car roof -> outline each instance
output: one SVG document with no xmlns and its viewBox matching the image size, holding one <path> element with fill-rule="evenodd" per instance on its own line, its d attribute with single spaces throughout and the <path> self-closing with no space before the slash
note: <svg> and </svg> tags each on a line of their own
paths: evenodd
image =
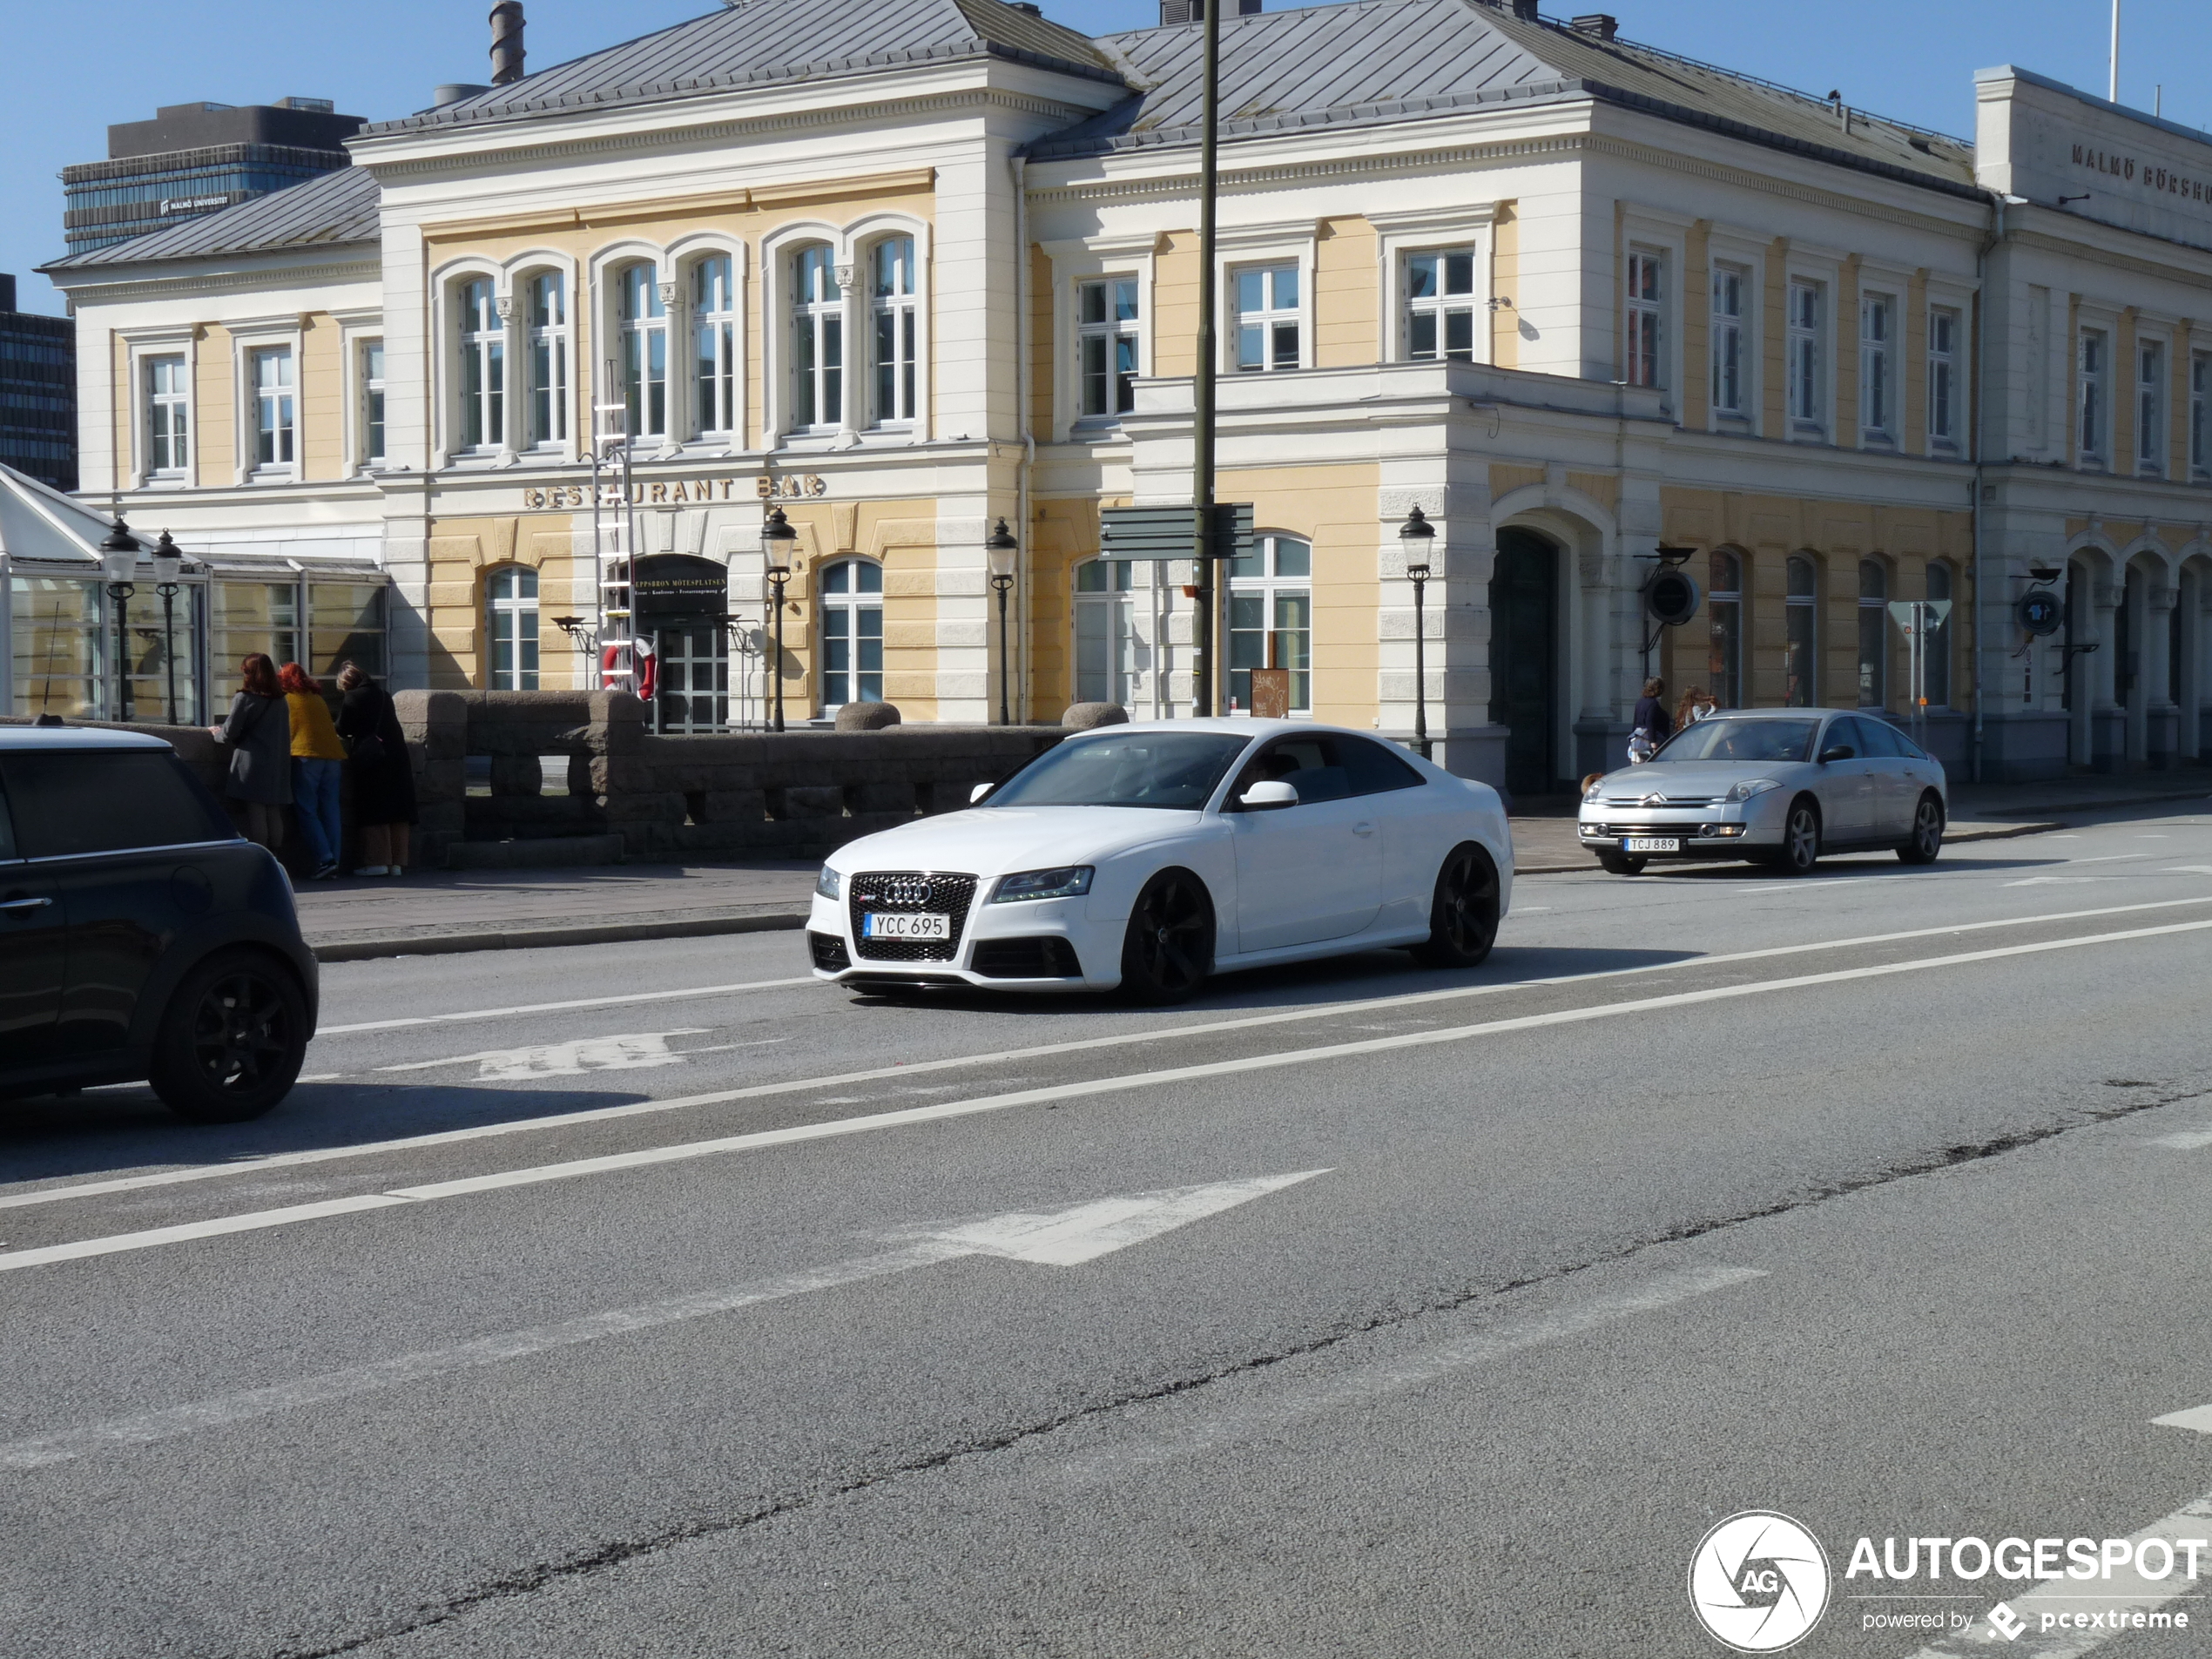
<svg viewBox="0 0 2212 1659">
<path fill-rule="evenodd" d="M 1307 720 L 1263 718 L 1246 716 L 1222 716 L 1207 718 L 1136 722 L 1094 728 L 1076 735 L 1089 736 L 1137 730 L 1168 732 L 1214 732 L 1239 737 L 1249 740 L 1280 735 L 1322 732 L 1372 737 L 1373 732 L 1362 733 L 1344 727 Z"/>
<path fill-rule="evenodd" d="M 88 751 L 170 750 L 173 745 L 158 738 L 142 732 L 84 726 L 38 726 L 0 725 L 0 752 L 63 750 Z"/>
<path fill-rule="evenodd" d="M 1791 706 L 1780 708 L 1717 709 L 1704 718 L 1816 718 L 1848 713 L 1873 715 L 1878 718 L 1888 718 L 1883 710 L 1858 710 L 1848 711 L 1827 708 Z"/>
</svg>

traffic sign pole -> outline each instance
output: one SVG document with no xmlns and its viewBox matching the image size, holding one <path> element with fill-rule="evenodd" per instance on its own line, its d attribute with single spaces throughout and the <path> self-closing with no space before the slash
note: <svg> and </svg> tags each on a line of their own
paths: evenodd
<svg viewBox="0 0 2212 1659">
<path fill-rule="evenodd" d="M 1197 366 L 1194 379 L 1194 475 L 1190 546 L 1197 560 L 1197 612 L 1194 631 L 1192 708 L 1194 716 L 1204 718 L 1212 713 L 1214 682 L 1213 643 L 1216 603 L 1210 509 L 1214 501 L 1216 462 L 1217 280 L 1217 113 L 1221 0 L 1204 6 L 1203 53 L 1199 310 Z"/>
</svg>

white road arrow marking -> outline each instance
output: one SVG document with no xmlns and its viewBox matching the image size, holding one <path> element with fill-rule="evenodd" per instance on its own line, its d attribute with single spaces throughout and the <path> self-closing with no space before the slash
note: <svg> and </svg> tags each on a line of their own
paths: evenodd
<svg viewBox="0 0 2212 1659">
<path fill-rule="evenodd" d="M 577 1075 L 588 1071 L 638 1069 L 682 1063 L 683 1055 L 667 1050 L 667 1038 L 707 1033 L 707 1028 L 686 1028 L 661 1033 L 619 1035 L 516 1049 L 488 1051 L 376 1068 L 379 1072 L 415 1071 L 474 1062 L 479 1066 L 479 1080 L 516 1080 L 541 1076 Z"/>
<path fill-rule="evenodd" d="M 2212 1404 L 2170 1413 L 2153 1420 L 2154 1425 L 2181 1427 L 2206 1434 L 2212 1434 Z"/>
<path fill-rule="evenodd" d="M 1313 1170 L 1130 1195 L 1045 1214 L 1015 1213 L 912 1235 L 904 1247 L 802 1271 L 472 1339 L 467 1342 L 0 1445 L 0 1468 L 31 1468 L 371 1393 L 435 1377 L 878 1278 L 964 1257 L 992 1255 L 1044 1264 L 1071 1265 L 1089 1261 L 1329 1171 Z"/>
</svg>

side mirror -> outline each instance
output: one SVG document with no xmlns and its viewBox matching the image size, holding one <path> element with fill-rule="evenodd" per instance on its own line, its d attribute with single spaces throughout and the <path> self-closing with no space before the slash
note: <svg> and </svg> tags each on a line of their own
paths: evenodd
<svg viewBox="0 0 2212 1659">
<path fill-rule="evenodd" d="M 1284 810 L 1299 805 L 1298 796 L 1291 785 L 1282 780 L 1264 780 L 1253 784 L 1239 799 L 1238 804 L 1244 810 L 1258 812 Z"/>
<path fill-rule="evenodd" d="M 1851 759 L 1856 757 L 1856 750 L 1850 745 L 1834 745 L 1822 751 L 1818 757 L 1819 764 Z"/>
<path fill-rule="evenodd" d="M 972 787 L 968 799 L 971 805 L 979 803 L 989 794 L 995 786 L 991 782 L 977 783 Z"/>
</svg>

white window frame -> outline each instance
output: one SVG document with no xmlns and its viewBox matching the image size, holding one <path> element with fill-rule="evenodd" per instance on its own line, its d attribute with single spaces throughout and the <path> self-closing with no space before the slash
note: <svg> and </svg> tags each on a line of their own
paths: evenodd
<svg viewBox="0 0 2212 1659">
<path fill-rule="evenodd" d="M 454 278 L 445 292 L 454 316 L 455 410 L 455 454 L 457 457 L 496 458 L 511 452 L 511 327 L 512 298 L 496 273 L 466 273 Z M 482 287 L 482 305 L 472 305 L 470 294 Z M 469 388 L 472 367 L 478 381 L 473 395 Z M 472 420 L 477 426 L 475 438 L 469 437 Z"/>
<path fill-rule="evenodd" d="M 435 398 L 436 443 L 431 463 L 435 468 L 491 466 L 512 455 L 512 449 L 471 450 L 464 442 L 462 354 L 465 349 L 460 329 L 460 293 L 470 280 L 489 280 L 498 295 L 507 294 L 506 273 L 496 263 L 470 256 L 440 267 L 430 273 L 428 292 L 437 301 L 428 306 L 431 332 L 427 344 Z M 505 356 L 511 364 L 514 347 L 510 338 Z M 388 346 L 392 331 L 385 331 Z"/>
<path fill-rule="evenodd" d="M 1070 693 L 1073 701 L 1106 701 L 1129 708 L 1142 680 L 1140 647 L 1136 631 L 1136 570 L 1133 561 L 1094 559 L 1079 562 L 1070 571 Z M 1103 613 L 1103 634 L 1106 652 L 1104 697 L 1096 698 L 1086 697 L 1084 683 L 1085 619 Z M 1087 592 L 1081 586 L 1083 572 L 1093 568 L 1106 572 L 1109 586 Z"/>
<path fill-rule="evenodd" d="M 2163 336 L 2138 333 L 2134 342 L 2134 392 L 2135 405 L 2135 470 L 2141 477 L 2162 477 L 2167 475 L 2169 429 L 2167 418 L 2171 355 L 2171 345 Z"/>
<path fill-rule="evenodd" d="M 919 418 L 922 380 L 920 356 L 921 294 L 921 246 L 919 239 L 908 232 L 891 231 L 873 235 L 860 246 L 856 273 L 857 301 L 866 308 L 864 393 L 867 401 L 867 428 L 878 431 L 910 431 Z M 903 293 L 881 294 L 877 292 L 878 263 L 886 249 L 902 241 L 908 247 L 908 289 Z M 883 324 L 889 320 L 894 338 L 892 408 L 886 409 L 881 388 L 884 361 L 881 350 Z"/>
<path fill-rule="evenodd" d="M 1244 373 L 1288 372 L 1270 368 L 1251 371 L 1238 370 L 1238 280 L 1242 272 L 1260 267 L 1295 266 L 1298 288 L 1298 303 L 1280 314 L 1281 319 L 1295 321 L 1299 335 L 1298 369 L 1314 366 L 1313 283 L 1316 263 L 1317 228 L 1313 221 L 1301 220 L 1292 224 L 1276 223 L 1223 228 L 1217 237 L 1218 267 L 1215 274 L 1217 315 L 1222 320 L 1218 343 L 1218 370 L 1226 376 Z"/>
<path fill-rule="evenodd" d="M 389 367 L 385 343 L 381 336 L 368 336 L 349 342 L 354 380 L 354 396 L 360 407 L 354 411 L 360 434 L 357 465 L 363 470 L 375 470 L 388 464 L 389 409 L 387 403 Z"/>
<path fill-rule="evenodd" d="M 2191 352 L 2190 379 L 2190 464 L 2193 475 L 2197 478 L 2212 477 L 2212 351 L 2199 350 Z"/>
<path fill-rule="evenodd" d="M 1959 433 L 1964 410 L 1961 346 L 1964 340 L 1965 313 L 1962 307 L 1948 304 L 1931 304 L 1927 313 L 1927 374 L 1926 437 L 1932 453 L 1955 454 L 1961 448 Z M 1947 324 L 1950 338 L 1947 347 L 1939 344 L 1943 324 Z M 1939 410 L 1948 408 L 1948 421 L 1939 425 Z"/>
<path fill-rule="evenodd" d="M 1709 266 L 1710 310 L 1710 408 L 1715 424 L 1733 428 L 1753 426 L 1756 399 L 1754 330 L 1757 293 L 1756 268 L 1735 260 L 1714 257 Z M 1731 406 L 1723 404 L 1722 379 L 1727 361 L 1723 346 L 1733 341 L 1737 401 Z M 1736 284 L 1735 307 L 1732 311 L 1723 308 L 1727 282 Z"/>
<path fill-rule="evenodd" d="M 707 442 L 718 440 L 732 448 L 742 444 L 744 364 L 740 352 L 743 304 L 739 260 L 725 250 L 710 249 L 695 253 L 683 263 L 679 287 L 685 297 L 685 385 L 688 395 L 685 424 L 692 442 Z M 708 270 L 718 264 L 725 277 L 722 293 L 701 295 Z"/>
<path fill-rule="evenodd" d="M 1086 280 L 1135 279 L 1137 286 L 1136 377 L 1141 380 L 1153 372 L 1150 324 L 1152 310 L 1157 233 L 1147 232 L 1134 236 L 1048 241 L 1039 244 L 1050 263 L 1054 370 L 1050 428 L 1060 442 L 1076 436 L 1097 440 L 1119 440 L 1119 421 L 1082 415 L 1080 284 Z"/>
<path fill-rule="evenodd" d="M 1900 313 L 1898 294 L 1886 290 L 1862 288 L 1860 298 L 1860 336 L 1859 422 L 1861 443 L 1888 447 L 1896 446 L 1900 421 L 1898 370 L 1900 356 L 1897 331 Z"/>
<path fill-rule="evenodd" d="M 1671 302 L 1671 262 L 1665 249 L 1634 243 L 1622 253 L 1622 276 L 1621 377 L 1629 385 L 1663 392 L 1669 390 L 1668 356 L 1673 331 L 1667 327 L 1667 309 Z"/>
<path fill-rule="evenodd" d="M 1740 707 L 1745 679 L 1746 631 L 1745 579 L 1749 556 L 1732 544 L 1708 550 L 1707 572 L 1710 586 L 1707 599 L 1708 664 L 1708 686 L 1721 708 Z M 1734 617 L 1733 660 L 1726 664 L 1723 671 L 1736 696 L 1731 699 L 1723 699 L 1710 685 L 1711 631 L 1721 605 L 1732 605 Z M 1735 586 L 1723 588 L 1712 576 L 1714 563 L 1723 557 L 1733 566 Z"/>
<path fill-rule="evenodd" d="M 494 565 L 486 572 L 484 591 L 486 631 L 483 678 L 487 690 L 527 691 L 541 689 L 545 664 L 540 636 L 540 609 L 543 584 L 540 570 L 529 563 L 510 560 Z M 502 617 L 514 620 L 515 660 L 504 677 L 496 667 L 496 649 Z M 534 590 L 529 596 L 501 597 L 494 594 L 494 584 L 502 574 L 528 574 Z M 523 664 L 523 648 L 525 643 L 538 647 L 536 666 L 525 669 Z M 526 617 L 529 624 L 527 639 L 522 622 Z"/>
<path fill-rule="evenodd" d="M 128 488 L 189 488 L 199 476 L 200 446 L 205 435 L 197 399 L 198 379 L 197 329 L 185 326 L 118 331 L 126 347 L 126 381 L 121 388 L 128 417 L 128 451 L 115 458 L 118 480 Z M 152 358 L 183 356 L 187 398 L 188 450 L 186 468 L 179 474 L 159 473 L 152 467 L 147 362 Z M 83 427 L 91 431 L 95 412 L 86 409 Z"/>
<path fill-rule="evenodd" d="M 857 429 L 853 416 L 853 291 L 856 272 L 851 263 L 841 261 L 834 242 L 812 240 L 792 247 L 785 254 L 782 287 L 786 301 L 780 324 L 790 352 L 787 435 L 797 437 L 824 436 Z M 808 290 L 833 285 L 835 297 L 818 297 Z M 829 330 L 834 327 L 835 363 L 830 363 Z M 809 339 L 808 349 L 802 354 L 798 343 L 802 334 Z M 836 409 L 830 413 L 833 390 Z"/>
<path fill-rule="evenodd" d="M 1375 329 L 1386 362 L 1412 361 L 1408 323 L 1406 260 L 1414 254 L 1472 251 L 1474 308 L 1476 314 L 1474 363 L 1487 365 L 1494 361 L 1494 328 L 1497 307 L 1494 286 L 1494 203 L 1480 203 L 1461 208 L 1372 212 L 1366 217 L 1377 233 L 1379 307 Z"/>
<path fill-rule="evenodd" d="M 2100 470 L 2109 467 L 2113 432 L 2111 412 L 2112 344 L 2116 333 L 2109 327 L 2084 324 L 2078 328 L 2074 345 L 2076 388 L 2074 429 L 2077 465 Z M 2091 367 L 2093 341 L 2096 367 Z"/>
<path fill-rule="evenodd" d="M 1482 293 L 1481 251 L 1471 243 L 1406 250 L 1398 260 L 1396 275 L 1399 311 L 1398 350 L 1402 361 L 1487 362 L 1491 354 L 1486 337 L 1490 327 L 1490 312 Z M 1434 260 L 1439 281 L 1433 293 L 1418 297 L 1413 293 L 1415 261 Z M 1468 351 L 1464 358 L 1455 357 L 1448 345 L 1452 318 L 1463 313 L 1468 319 Z M 1425 354 L 1417 351 L 1413 339 L 1418 323 L 1426 320 L 1434 348 Z M 1467 287 L 1455 292 L 1449 287 L 1453 262 L 1465 260 Z"/>
<path fill-rule="evenodd" d="M 1785 280 L 1785 418 L 1791 438 L 1826 441 L 1831 428 L 1832 375 L 1829 373 L 1833 281 L 1809 273 L 1791 271 Z M 1803 300 L 1811 297 L 1812 315 L 1808 320 Z"/>
<path fill-rule="evenodd" d="M 607 403 L 624 403 L 623 429 L 633 448 L 652 451 L 671 446 L 679 412 L 672 406 L 671 379 L 680 381 L 671 363 L 671 304 L 676 289 L 664 251 L 627 257 L 609 264 L 606 274 L 608 329 L 605 338 L 611 349 L 612 376 L 608 384 Z M 628 319 L 623 314 L 632 272 L 642 268 L 649 273 L 641 288 L 643 314 Z M 660 347 L 660 419 L 651 421 L 651 350 L 657 338 Z M 636 415 L 631 415 L 633 356 L 637 365 Z"/>
<path fill-rule="evenodd" d="M 1858 561 L 1858 596 L 1856 603 L 1857 648 L 1855 658 L 1859 682 L 1857 707 L 1862 710 L 1886 710 L 1888 704 L 1891 654 L 1888 632 L 1890 623 L 1887 608 L 1891 594 L 1892 573 L 1884 561 L 1866 555 Z M 1871 661 L 1877 682 L 1874 702 L 1865 701 L 1870 624 L 1873 648 Z M 1881 592 L 1872 597 L 1865 592 L 1867 577 L 1870 570 L 1878 576 Z"/>
<path fill-rule="evenodd" d="M 1144 314 L 1143 284 L 1135 273 L 1081 277 L 1074 281 L 1074 309 L 1076 330 L 1075 367 L 1077 421 L 1100 427 L 1118 426 L 1123 415 L 1134 411 L 1134 381 L 1141 375 Z M 1102 368 L 1107 408 L 1094 411 L 1088 407 L 1090 378 L 1089 354 L 1094 344 L 1105 354 Z M 1133 367 L 1129 370 L 1129 408 L 1120 408 L 1123 371 L 1117 366 L 1121 345 L 1128 341 Z M 1093 323 L 1087 315 L 1087 298 L 1096 289 L 1102 300 L 1103 320 Z M 1135 308 L 1130 317 L 1120 316 L 1118 290 L 1128 289 Z"/>
<path fill-rule="evenodd" d="M 137 361 L 146 382 L 142 390 L 146 426 L 144 440 L 147 458 L 145 475 L 149 482 L 183 482 L 191 476 L 194 439 L 190 377 L 192 358 L 180 352 L 150 353 Z M 158 383 L 158 378 L 173 368 L 174 381 L 166 389 Z"/>
<path fill-rule="evenodd" d="M 743 449 L 750 411 L 746 379 L 751 273 L 745 241 L 717 231 L 683 235 L 651 254 L 657 263 L 667 337 L 666 433 L 657 440 L 661 455 L 688 448 L 699 455 L 730 455 Z M 728 428 L 705 426 L 699 408 L 697 368 L 698 320 L 696 296 L 697 271 L 701 260 L 726 257 L 730 266 L 730 311 L 718 314 L 718 326 L 725 325 L 732 373 L 729 383 Z M 607 266 L 614 307 L 619 307 L 620 294 L 611 284 L 611 272 L 633 261 L 635 250 Z"/>
<path fill-rule="evenodd" d="M 1238 261 L 1229 271 L 1231 305 L 1223 338 L 1230 372 L 1240 374 L 1274 373 L 1308 368 L 1311 341 L 1306 319 L 1310 309 L 1303 271 L 1295 260 Z M 1246 363 L 1242 348 L 1246 330 L 1255 328 L 1260 333 L 1258 361 Z M 1296 347 L 1291 361 L 1279 360 L 1280 331 L 1286 327 L 1294 331 Z M 1261 303 L 1247 312 L 1243 304 L 1244 288 L 1256 279 Z M 1286 279 L 1295 290 L 1288 304 L 1284 304 L 1280 291 Z"/>
<path fill-rule="evenodd" d="M 573 452 L 577 386 L 576 320 L 578 297 L 573 269 L 564 264 L 532 262 L 515 269 L 512 279 L 518 343 L 514 354 L 509 416 L 509 442 L 516 449 L 566 456 Z M 539 324 L 536 300 L 540 283 L 557 282 L 561 302 L 556 318 Z M 540 352 L 546 359 L 546 373 L 540 374 Z M 541 419 L 540 401 L 545 402 L 545 418 Z"/>
<path fill-rule="evenodd" d="M 1258 531 L 1253 537 L 1254 554 L 1262 564 L 1260 576 L 1236 577 L 1230 563 L 1222 566 L 1222 578 L 1229 599 L 1220 630 L 1224 697 L 1233 696 L 1233 604 L 1237 597 L 1261 597 L 1264 644 L 1279 631 L 1275 626 L 1276 604 L 1279 594 L 1302 593 L 1306 600 L 1307 657 L 1305 700 L 1302 705 L 1296 698 L 1295 682 L 1289 712 L 1291 717 L 1312 718 L 1313 684 L 1316 675 L 1312 652 L 1314 628 L 1314 538 L 1291 532 Z M 1308 570 L 1305 577 L 1278 576 L 1274 572 L 1280 542 L 1293 539 L 1306 546 Z M 1247 706 L 1231 711 L 1239 716 L 1251 715 Z"/>
<path fill-rule="evenodd" d="M 826 585 L 830 570 L 840 567 L 872 568 L 881 573 L 884 569 L 879 561 L 860 556 L 846 555 L 825 562 L 819 569 L 814 584 L 819 648 L 813 678 L 820 718 L 829 718 L 846 703 L 830 701 L 827 615 L 833 610 L 845 611 L 848 618 L 846 639 L 853 648 L 853 659 L 846 671 L 846 689 L 856 694 L 846 701 L 873 700 L 857 695 L 865 689 L 859 681 L 865 671 L 859 662 L 859 611 L 873 609 L 879 614 L 879 644 L 883 641 L 884 591 L 880 587 L 872 594 L 861 592 L 856 585 L 849 585 L 843 593 L 831 593 Z M 880 681 L 887 672 L 887 665 L 875 671 Z"/>
<path fill-rule="evenodd" d="M 236 460 L 233 482 L 239 484 L 270 484 L 296 482 L 302 476 L 306 423 L 300 399 L 299 369 L 303 359 L 303 334 L 298 313 L 281 318 L 227 323 L 233 350 L 233 424 Z M 259 399 L 254 380 L 256 352 L 278 348 L 289 350 L 293 368 L 293 462 L 262 467 L 257 461 L 259 430 Z M 204 439 L 205 422 L 199 428 Z"/>
<path fill-rule="evenodd" d="M 371 457 L 368 453 L 368 441 L 364 351 L 370 343 L 385 346 L 385 378 L 388 393 L 391 382 L 393 361 L 380 310 L 374 307 L 342 310 L 332 314 L 340 331 L 342 383 L 341 445 L 346 476 L 358 476 L 389 464 L 395 410 L 388 395 L 385 411 L 385 455 Z"/>
</svg>

